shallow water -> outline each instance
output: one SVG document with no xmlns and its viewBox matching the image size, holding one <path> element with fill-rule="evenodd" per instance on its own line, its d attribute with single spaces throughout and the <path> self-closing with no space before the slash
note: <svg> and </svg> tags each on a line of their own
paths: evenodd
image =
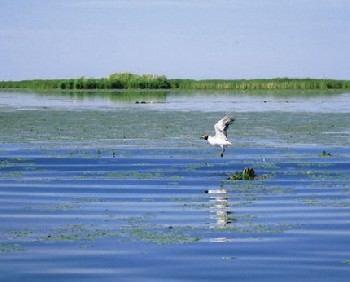
<svg viewBox="0 0 350 282">
<path fill-rule="evenodd" d="M 216 148 L 209 148 L 198 139 L 202 132 L 211 128 L 214 121 L 227 110 L 224 106 L 214 111 L 201 110 L 198 103 L 204 103 L 205 94 L 188 112 L 175 110 L 182 102 L 172 109 L 163 110 L 161 105 L 135 105 L 134 101 L 124 102 L 124 107 L 109 109 L 72 107 L 67 110 L 54 107 L 45 110 L 41 106 L 17 105 L 0 111 L 0 281 L 243 281 L 291 281 L 346 281 L 350 276 L 350 157 L 348 112 L 253 111 L 239 112 L 230 133 L 235 145 L 227 150 L 222 160 Z M 258 179 L 247 181 L 227 181 L 229 173 L 240 171 L 245 167 L 253 167 L 258 175 Z M 148 106 L 160 107 L 152 111 Z M 262 96 L 255 99 L 267 99 Z"/>
<path fill-rule="evenodd" d="M 346 92 L 326 91 L 327 92 L 309 91 L 264 91 L 246 92 L 224 91 L 192 91 L 180 90 L 176 91 L 170 90 L 168 91 L 142 91 L 92 92 L 42 92 L 0 91 L 0 106 L 3 110 L 20 109 L 34 109 L 85 110 L 110 110 L 124 108 L 136 110 L 177 111 L 230 112 L 266 112 L 271 111 L 294 112 L 336 113 L 350 113 L 350 93 Z"/>
</svg>

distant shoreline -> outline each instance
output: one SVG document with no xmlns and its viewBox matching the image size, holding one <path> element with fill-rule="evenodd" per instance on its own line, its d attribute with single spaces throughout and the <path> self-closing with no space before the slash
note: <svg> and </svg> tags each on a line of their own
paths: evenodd
<svg viewBox="0 0 350 282">
<path fill-rule="evenodd" d="M 294 90 L 309 90 L 350 89 L 350 80 L 323 79 L 301 78 L 284 78 L 262 79 L 205 79 L 201 80 L 187 79 L 169 79 L 164 76 L 154 75 L 150 74 L 140 75 L 128 73 L 117 73 L 104 78 L 87 78 L 83 77 L 74 79 L 40 79 L 13 81 L 0 81 L 0 89 L 9 89 L 52 90 L 80 91 L 125 90 L 129 89 L 134 90 L 164 90 L 169 89 L 200 90 Z"/>
</svg>

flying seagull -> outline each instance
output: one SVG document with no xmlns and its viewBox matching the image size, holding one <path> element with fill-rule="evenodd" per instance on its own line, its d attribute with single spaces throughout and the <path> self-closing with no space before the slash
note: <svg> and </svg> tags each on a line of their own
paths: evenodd
<svg viewBox="0 0 350 282">
<path fill-rule="evenodd" d="M 205 135 L 201 136 L 202 139 L 207 140 L 210 145 L 217 146 L 221 147 L 222 151 L 220 155 L 223 157 L 225 151 L 225 147 L 233 144 L 229 140 L 228 142 L 227 134 L 227 130 L 230 124 L 234 122 L 234 118 L 227 116 L 225 116 L 217 122 L 214 126 L 215 132 L 215 136 L 211 136 Z"/>
</svg>

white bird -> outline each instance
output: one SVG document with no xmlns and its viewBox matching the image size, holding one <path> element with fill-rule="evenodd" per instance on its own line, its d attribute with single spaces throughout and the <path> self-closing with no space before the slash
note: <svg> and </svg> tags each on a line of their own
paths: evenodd
<svg viewBox="0 0 350 282">
<path fill-rule="evenodd" d="M 210 145 L 217 146 L 221 147 L 222 151 L 220 155 L 223 157 L 225 151 L 225 147 L 233 144 L 228 140 L 227 135 L 227 130 L 230 124 L 234 122 L 234 118 L 227 116 L 225 116 L 217 122 L 214 126 L 215 132 L 215 136 L 211 136 L 205 135 L 201 136 L 202 139 L 207 140 Z"/>
</svg>

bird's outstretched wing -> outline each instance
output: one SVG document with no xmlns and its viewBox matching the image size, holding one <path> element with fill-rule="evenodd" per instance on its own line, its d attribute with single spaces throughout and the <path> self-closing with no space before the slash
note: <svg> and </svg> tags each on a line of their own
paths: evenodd
<svg viewBox="0 0 350 282">
<path fill-rule="evenodd" d="M 226 139 L 227 137 L 227 130 L 230 124 L 233 123 L 234 119 L 234 118 L 227 116 L 225 116 L 217 122 L 214 126 L 215 132 L 215 136 L 219 137 L 220 136 L 224 136 Z"/>
</svg>

